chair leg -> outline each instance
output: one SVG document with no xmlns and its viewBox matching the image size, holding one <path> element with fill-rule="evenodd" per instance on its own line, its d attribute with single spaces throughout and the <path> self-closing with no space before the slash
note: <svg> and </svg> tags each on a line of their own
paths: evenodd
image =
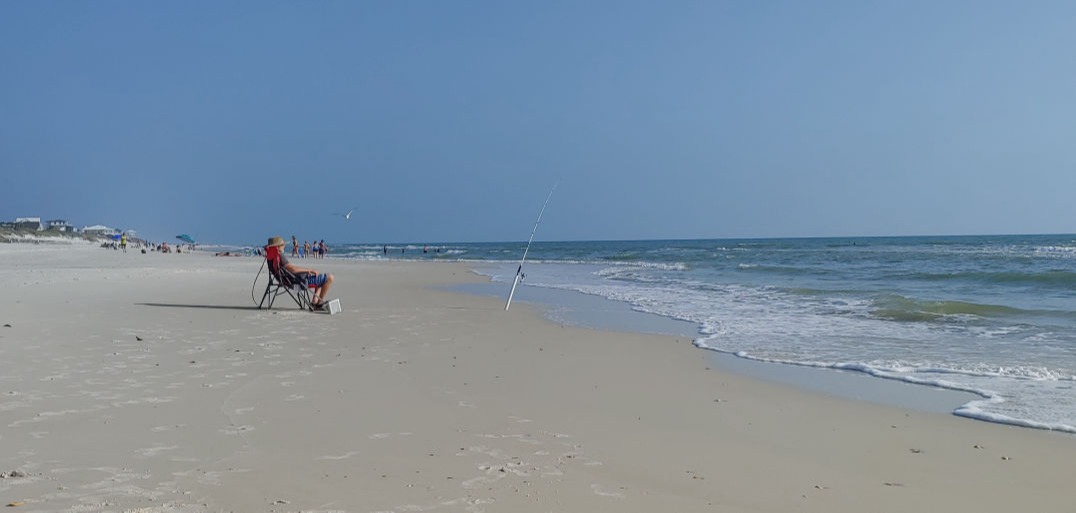
<svg viewBox="0 0 1076 513">
<path fill-rule="evenodd" d="M 314 308 L 311 295 L 309 289 L 304 288 L 302 293 L 304 297 L 305 305 L 305 309 L 313 312 Z"/>
<path fill-rule="evenodd" d="M 268 305 L 265 307 L 270 310 L 272 306 L 272 295 L 271 291 L 272 287 L 272 282 L 271 279 L 263 293 L 263 297 L 259 303 L 258 308 L 261 309 L 268 299 Z"/>
</svg>

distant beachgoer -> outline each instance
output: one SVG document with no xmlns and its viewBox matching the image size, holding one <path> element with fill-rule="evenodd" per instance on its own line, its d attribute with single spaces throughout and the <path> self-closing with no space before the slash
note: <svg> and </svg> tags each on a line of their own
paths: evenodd
<svg viewBox="0 0 1076 513">
<path fill-rule="evenodd" d="M 281 253 L 280 258 L 280 266 L 294 273 L 308 285 L 312 285 L 316 288 L 311 301 L 315 309 L 322 309 L 326 303 L 325 298 L 333 282 L 333 275 L 326 273 L 318 273 L 315 269 L 300 267 L 289 262 L 285 256 Z M 282 248 L 286 245 L 282 237 L 273 237 L 269 239 L 268 246 L 278 246 Z"/>
<path fill-rule="evenodd" d="M 299 245 L 296 236 L 292 235 L 292 256 L 299 257 Z"/>
<path fill-rule="evenodd" d="M 326 253 L 328 252 L 327 246 L 325 245 L 324 240 L 320 240 L 319 243 L 319 258 L 324 258 Z"/>
<path fill-rule="evenodd" d="M 387 245 L 383 245 L 383 252 L 386 256 L 388 252 L 387 249 Z"/>
<path fill-rule="evenodd" d="M 122 249 L 124 253 L 126 253 L 127 247 L 127 238 L 126 234 L 122 234 L 120 240 L 120 246 Z"/>
<path fill-rule="evenodd" d="M 304 241 L 304 243 L 302 249 L 302 254 L 306 257 L 310 256 L 311 252 L 311 246 L 309 242 L 310 241 Z"/>
</svg>

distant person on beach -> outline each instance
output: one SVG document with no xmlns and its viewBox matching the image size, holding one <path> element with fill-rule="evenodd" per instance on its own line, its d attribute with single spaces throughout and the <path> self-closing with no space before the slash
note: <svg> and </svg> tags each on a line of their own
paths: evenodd
<svg viewBox="0 0 1076 513">
<path fill-rule="evenodd" d="M 126 234 L 122 234 L 121 236 L 120 243 L 120 248 L 121 246 L 123 252 L 126 253 L 127 251 L 127 238 Z"/>
<path fill-rule="evenodd" d="M 328 250 L 324 242 L 324 240 L 320 240 L 318 244 L 319 244 L 319 258 L 324 258 L 326 253 L 328 252 Z"/>
<path fill-rule="evenodd" d="M 293 235 L 292 238 L 292 256 L 297 257 L 299 257 L 299 245 L 297 239 L 295 235 Z"/>
<path fill-rule="evenodd" d="M 333 275 L 326 273 L 318 273 L 315 269 L 300 267 L 294 264 L 290 263 L 283 253 L 283 248 L 280 252 L 280 266 L 295 274 L 307 284 L 315 286 L 314 296 L 311 301 L 315 309 L 322 309 L 326 303 L 325 298 L 333 282 Z M 271 237 L 268 242 L 268 246 L 277 246 L 282 248 L 286 245 L 282 237 Z"/>
<path fill-rule="evenodd" d="M 309 257 L 311 253 L 311 246 L 309 242 L 310 241 L 304 241 L 304 243 L 301 254 L 305 257 Z"/>
</svg>

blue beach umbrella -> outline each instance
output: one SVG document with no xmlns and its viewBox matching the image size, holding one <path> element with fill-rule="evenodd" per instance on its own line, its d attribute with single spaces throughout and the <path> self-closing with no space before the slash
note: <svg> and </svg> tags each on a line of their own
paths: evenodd
<svg viewBox="0 0 1076 513">
<path fill-rule="evenodd" d="M 194 244 L 196 243 L 194 239 L 188 235 L 186 234 L 181 234 L 176 236 L 176 239 L 178 239 L 190 244 Z"/>
</svg>

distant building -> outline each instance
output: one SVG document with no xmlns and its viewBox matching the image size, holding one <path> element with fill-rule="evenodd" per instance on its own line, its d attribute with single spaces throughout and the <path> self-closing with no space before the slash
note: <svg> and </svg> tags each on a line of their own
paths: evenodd
<svg viewBox="0 0 1076 513">
<path fill-rule="evenodd" d="M 54 230 L 63 232 L 74 231 L 74 227 L 69 224 L 66 220 L 58 219 L 50 220 L 45 223 L 48 230 Z"/>
<path fill-rule="evenodd" d="M 40 217 L 27 217 L 23 218 L 17 218 L 15 221 L 15 228 L 19 230 L 27 230 L 40 231 L 44 229 L 42 222 Z"/>
<path fill-rule="evenodd" d="M 14 222 L 6 221 L 0 221 L 0 229 L 13 229 L 15 228 L 15 224 Z"/>
<path fill-rule="evenodd" d="M 82 228 L 82 232 L 86 235 L 109 236 L 114 235 L 119 233 L 119 231 L 113 228 L 102 225 L 95 225 Z"/>
</svg>

